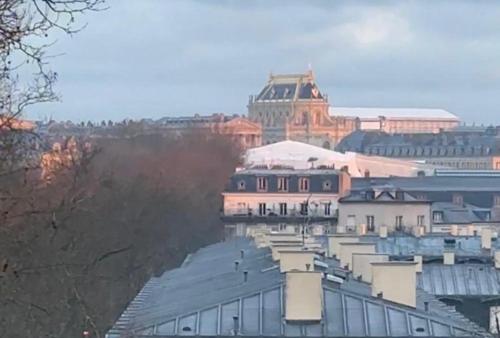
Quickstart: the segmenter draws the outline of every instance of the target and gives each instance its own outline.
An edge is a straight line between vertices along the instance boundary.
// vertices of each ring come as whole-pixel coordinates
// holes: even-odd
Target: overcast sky
[[[61,36],[51,51],[66,53],[52,61],[53,67],[59,74],[57,90],[61,95],[61,102],[40,105],[30,111],[33,118],[52,117],[59,120],[92,120],[174,116],[220,112],[245,114],[248,95],[259,93],[270,73],[305,72],[311,64],[321,91],[329,93],[330,103],[335,106],[409,107],[444,108],[458,115],[467,122],[500,124],[500,1],[455,0],[443,1],[298,1],[150,0],[107,0],[110,7],[106,12],[88,14],[84,19],[88,24],[87,29],[72,37]]]

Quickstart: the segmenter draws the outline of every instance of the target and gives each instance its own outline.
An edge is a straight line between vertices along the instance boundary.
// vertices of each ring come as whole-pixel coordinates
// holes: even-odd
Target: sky
[[[74,36],[56,34],[51,53],[60,55],[51,61],[53,70],[58,71],[59,79],[56,88],[61,97],[60,102],[42,104],[32,108],[28,115],[35,119],[50,118],[58,120],[118,120],[219,113],[246,114],[249,95],[259,93],[271,73],[298,73],[313,69],[320,90],[327,93],[332,106],[378,107],[442,108],[454,113],[468,123],[500,124],[500,1],[460,0],[406,1],[254,0],[107,0],[109,7],[106,11],[88,14],[79,20],[89,26]]]

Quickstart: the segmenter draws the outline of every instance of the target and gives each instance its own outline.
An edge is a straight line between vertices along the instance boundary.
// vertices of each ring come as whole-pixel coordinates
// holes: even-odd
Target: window
[[[453,204],[458,205],[463,205],[463,196],[460,194],[456,193],[452,195],[452,200]]]
[[[324,204],[324,215],[326,216],[330,216],[331,214],[331,203],[326,203],[328,204]]]
[[[308,192],[309,190],[309,178],[305,177],[301,177],[300,179],[299,177],[299,192]]]
[[[237,188],[239,191],[244,190],[245,190],[246,186],[246,182],[242,180],[237,183]]]
[[[367,217],[366,215],[366,219],[367,229],[369,231],[374,231],[375,229],[375,219],[373,215],[368,215]]]
[[[280,215],[282,216],[286,216],[287,214],[287,203],[280,203],[279,205],[280,211]]]
[[[322,186],[323,186],[323,190],[326,191],[331,191],[332,187],[332,182],[329,180],[324,180]]]
[[[288,185],[289,181],[288,177],[278,177],[278,184],[277,188],[278,192],[287,192],[288,190]]]
[[[258,177],[257,180],[257,191],[259,191],[263,192],[267,191],[267,186],[268,186],[267,182],[267,178],[265,177]]]
[[[494,195],[493,200],[493,205],[496,206],[500,206],[500,195]]]
[[[443,220],[443,212],[439,211],[434,211],[433,214],[433,222],[437,223],[441,223]]]
[[[301,215],[305,215],[304,216],[308,215],[308,204],[306,201],[305,203],[301,203],[300,205],[300,209],[301,211],[300,210]]]
[[[425,216],[423,215],[418,215],[417,218],[417,226],[424,226],[425,224],[424,225],[425,220]]]
[[[279,231],[286,231],[287,228],[287,224],[283,223],[280,223],[279,226]]]
[[[404,192],[402,191],[396,191],[395,196],[396,200],[404,200]]]
[[[261,216],[265,216],[266,214],[266,203],[259,203],[259,215]]]
[[[395,226],[397,230],[401,230],[403,226],[403,216],[396,216],[395,221]]]

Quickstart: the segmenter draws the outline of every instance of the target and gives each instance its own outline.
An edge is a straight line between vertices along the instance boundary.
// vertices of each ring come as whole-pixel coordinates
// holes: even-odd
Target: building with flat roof
[[[335,116],[357,117],[360,122],[360,130],[365,130],[385,132],[390,134],[401,133],[437,133],[443,130],[449,130],[460,126],[460,119],[455,115],[443,109],[415,108],[387,108],[357,107],[330,107],[330,115]]]
[[[494,127],[488,127],[484,133],[451,130],[447,131],[442,131],[436,134],[432,133],[413,134],[409,133],[390,134],[385,132],[375,131],[366,131],[358,130],[347,136],[337,145],[336,150],[343,152],[355,152],[371,156],[380,156],[409,161],[417,161],[428,164],[458,169],[491,170],[500,170],[500,138],[499,129]]]

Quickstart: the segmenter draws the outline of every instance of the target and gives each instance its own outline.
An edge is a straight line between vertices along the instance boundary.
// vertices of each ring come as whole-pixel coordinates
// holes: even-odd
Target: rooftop
[[[337,116],[349,116],[358,117],[361,119],[371,119],[383,117],[394,119],[423,119],[421,118],[430,119],[447,119],[459,121],[459,118],[455,115],[443,109],[417,108],[386,108],[364,107],[330,107],[330,115]]]
[[[324,98],[317,86],[312,71],[310,71],[304,74],[293,74],[275,75],[271,74],[267,84],[255,98],[255,102],[278,101],[294,101],[304,99],[316,99],[323,100]]]
[[[143,337],[189,335],[227,336],[232,335],[263,336],[313,336],[317,337],[372,336],[489,336],[486,332],[449,307],[422,290],[417,291],[417,308],[412,308],[371,296],[369,285],[352,280],[339,284],[326,279],[322,279],[323,303],[323,319],[319,322],[288,322],[284,320],[284,276],[272,260],[270,250],[266,248],[259,249],[248,239],[236,239],[205,247],[187,258],[181,267],[167,272],[159,278],[153,278],[142,290],[107,335],[108,338],[121,337],[131,332]],[[426,311],[424,301],[430,306]],[[247,271],[246,281],[243,271]],[[239,262],[237,270],[235,261]]]
[[[390,185],[406,191],[435,191],[442,192],[451,191],[492,192],[500,192],[500,177],[490,176],[474,176],[470,177],[456,176],[424,176],[420,177],[382,177],[360,178],[352,178],[352,190],[365,190],[373,186]]]

